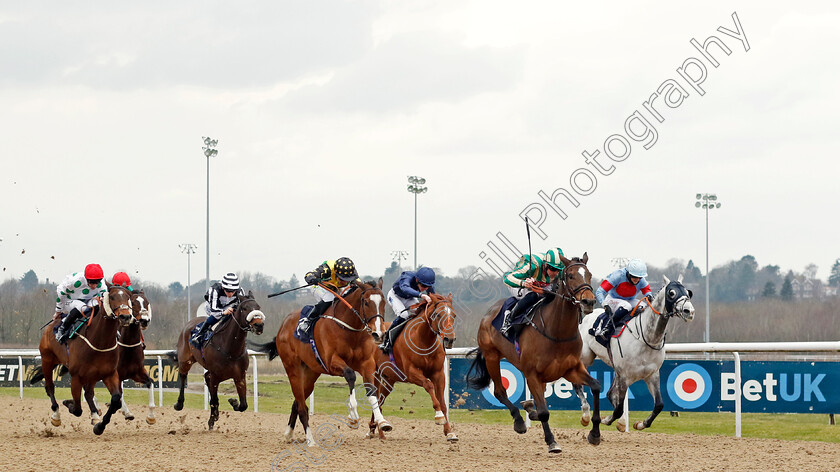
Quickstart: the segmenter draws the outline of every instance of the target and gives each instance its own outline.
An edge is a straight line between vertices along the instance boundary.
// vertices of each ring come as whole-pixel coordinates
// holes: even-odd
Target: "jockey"
[[[563,255],[563,251],[559,248],[548,250],[542,257],[531,254],[523,255],[515,268],[504,275],[504,283],[509,286],[512,297],[518,300],[513,309],[505,312],[504,320],[500,331],[507,337],[514,319],[533,305],[543,294],[543,288],[550,286],[560,275],[565,267],[559,257]]]
[[[205,310],[207,317],[200,329],[190,340],[194,344],[198,344],[204,334],[224,316],[232,315],[238,301],[237,295],[244,295],[244,292],[240,285],[238,276],[234,273],[227,273],[223,278],[221,282],[217,282],[210,287],[204,298],[207,302]]]
[[[67,315],[61,324],[56,334],[57,341],[62,344],[66,343],[72,324],[80,318],[89,314],[99,302],[99,297],[103,296],[107,288],[102,282],[104,274],[100,264],[87,264],[83,274],[75,273],[69,275],[57,287],[56,311],[53,319],[57,319],[63,314]]]
[[[133,287],[131,286],[131,282],[130,278],[127,273],[123,272],[118,272],[113,275],[112,279],[111,284],[115,286],[121,286],[127,289],[131,292],[133,292]]]
[[[402,326],[414,312],[414,308],[421,303],[421,299],[427,303],[431,302],[430,294],[434,293],[435,273],[431,268],[422,267],[416,271],[403,271],[387,295],[387,301],[391,306],[396,316],[394,321],[385,334],[383,342],[379,347],[387,354],[392,347],[391,332],[398,336]]]
[[[352,259],[342,257],[338,259],[326,261],[313,270],[305,274],[304,279],[307,284],[315,286],[314,295],[318,301],[306,318],[301,319],[297,329],[306,333],[314,323],[316,319],[322,315],[335,299],[335,295],[317,284],[323,285],[337,293],[359,277]]]
[[[648,304],[652,303],[653,294],[650,286],[646,279],[647,273],[646,265],[642,260],[634,259],[629,262],[625,268],[614,271],[605,278],[597,289],[595,295],[597,300],[611,316],[610,320],[613,326],[632,310],[633,306],[631,303],[639,292],[646,299]],[[594,332],[594,336],[601,336],[607,331],[608,325],[605,323]],[[637,313],[641,313],[645,308],[645,304],[640,304]]]

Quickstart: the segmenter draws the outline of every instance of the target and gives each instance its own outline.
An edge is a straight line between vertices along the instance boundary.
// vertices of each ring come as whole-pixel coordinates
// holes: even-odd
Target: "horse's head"
[[[661,307],[664,301],[664,310],[661,312],[666,316],[678,316],[687,322],[693,320],[695,313],[695,309],[690,300],[693,295],[692,291],[687,289],[682,283],[682,273],[676,281],[672,281],[663,275],[665,285],[657,295],[654,301],[654,305]]]
[[[131,323],[133,319],[131,315],[131,297],[130,293],[126,288],[119,286],[113,286],[109,285],[105,293],[102,305],[106,316],[112,319],[119,319],[122,326],[127,326]]]
[[[253,331],[255,334],[259,335],[263,334],[265,316],[253,295],[252,291],[249,291],[247,295],[237,295],[238,302],[236,310],[233,315],[236,317],[237,322],[240,326],[247,325],[244,329]]]
[[[418,312],[426,321],[434,333],[443,338],[444,348],[448,349],[452,347],[456,338],[455,335],[455,323],[456,315],[452,306],[452,293],[447,296],[443,296],[438,294],[430,294],[431,302],[427,307],[419,307]]]
[[[568,259],[563,256],[558,256],[565,267],[561,275],[556,284],[560,286],[560,294],[568,297],[574,299],[574,302],[580,306],[583,314],[588,314],[592,312],[596,302],[594,291],[591,285],[591,279],[592,275],[587,266],[588,258],[588,254],[584,253],[583,257]]]
[[[360,313],[370,331],[373,338],[376,343],[381,342],[386,328],[384,325],[385,301],[385,297],[382,291],[383,279],[379,278],[376,282],[370,281],[357,284],[362,290]]]
[[[152,317],[152,311],[150,303],[143,290],[136,290],[131,293],[131,305],[133,318],[131,322],[136,322],[140,324],[141,329],[145,330],[148,326]]]

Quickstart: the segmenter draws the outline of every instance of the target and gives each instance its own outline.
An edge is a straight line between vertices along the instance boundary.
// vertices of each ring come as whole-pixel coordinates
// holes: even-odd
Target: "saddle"
[[[196,348],[200,349],[207,344],[214,334],[216,330],[220,329],[224,325],[228,322],[230,316],[225,316],[208,330],[204,332],[202,337],[195,342],[190,341]],[[206,322],[206,320],[199,323],[191,330],[190,335],[190,340],[199,332],[201,328]]]
[[[299,320],[294,332],[294,337],[300,341],[306,343],[308,343],[314,331],[314,327],[316,323],[320,320],[320,317],[312,322],[308,331],[300,331],[300,320],[308,317],[308,316],[315,307],[312,305],[305,305],[301,310]]]
[[[516,345],[517,342],[523,326],[531,323],[538,307],[544,303],[545,298],[541,298],[521,314],[515,319],[511,320],[512,328],[509,332],[509,336],[505,338]],[[493,321],[492,325],[497,331],[501,332],[501,327],[504,320],[504,313],[508,310],[512,310],[517,301],[516,297],[509,297],[503,304]]]
[[[69,333],[67,339],[73,339],[78,331],[87,323],[90,317],[82,317],[77,320],[69,329]],[[64,320],[68,315],[63,312],[59,323],[55,323],[52,329],[54,336],[57,336],[57,332]]]
[[[591,327],[588,329],[588,333],[600,344],[604,347],[609,349],[610,338],[622,336],[621,335],[632,318],[635,311],[626,313],[620,320],[613,325],[610,314],[605,311],[598,316]],[[606,330],[602,336],[595,336],[595,332],[602,327],[606,329]]]

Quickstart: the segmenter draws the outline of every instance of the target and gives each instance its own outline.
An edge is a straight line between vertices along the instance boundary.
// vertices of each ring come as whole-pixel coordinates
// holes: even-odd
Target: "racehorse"
[[[452,307],[452,295],[446,296],[430,293],[431,303],[422,302],[417,308],[417,315],[407,321],[402,331],[393,344],[392,352],[393,359],[379,350],[376,351],[377,372],[374,383],[377,389],[377,396],[381,408],[396,382],[407,382],[423,387],[431,397],[435,413],[435,424],[443,425],[444,433],[451,443],[459,440],[452,430],[448,418],[445,393],[446,383],[444,366],[445,348],[451,347],[455,339],[454,328],[456,315]],[[373,438],[377,429],[377,424],[372,414],[368,437]],[[384,432],[379,428],[379,439],[385,439]]]
[[[634,429],[641,430],[649,428],[664,406],[660,391],[660,369],[665,357],[665,333],[668,322],[672,317],[678,316],[688,323],[694,319],[695,310],[690,300],[693,294],[682,285],[682,274],[675,282],[664,277],[665,285],[655,296],[651,305],[639,315],[632,318],[619,336],[610,338],[609,350],[597,342],[595,338],[589,331],[595,323],[598,313],[592,313],[584,318],[579,329],[583,341],[581,360],[587,367],[592,364],[596,356],[614,369],[615,375],[607,395],[614,408],[613,413],[601,421],[605,425],[609,425],[618,419],[617,429],[624,432],[627,426],[622,418],[625,397],[628,387],[639,380],[644,380],[654,400],[654,408],[647,419],[634,423]],[[574,388],[581,402],[582,415],[580,423],[586,426],[590,419],[590,408],[582,385],[575,383]],[[634,311],[639,309],[638,303]]]
[[[179,368],[179,395],[174,409],[180,411],[183,407],[187,375],[193,364],[198,363],[206,369],[204,376],[210,395],[210,418],[208,422],[209,430],[213,430],[215,423],[219,418],[218,385],[225,380],[233,379],[240,400],[230,398],[229,402],[235,411],[247,411],[247,387],[245,378],[249,364],[249,358],[246,348],[246,334],[252,331],[258,335],[262,334],[265,317],[251,291],[246,295],[237,295],[236,309],[216,324],[214,328],[215,333],[206,345],[199,349],[190,343],[191,331],[202,320],[198,318],[190,320],[180,334],[177,345],[176,357]]]
[[[378,349],[371,334],[384,318],[385,297],[381,290],[383,281],[380,277],[377,283],[356,281],[321,317],[312,328],[312,337],[320,355],[320,362],[310,345],[300,341],[293,336],[300,317],[300,310],[286,316],[273,342],[250,346],[257,351],[269,353],[269,359],[280,356],[291,385],[294,397],[289,420],[285,433],[286,441],[291,442],[296,422],[299,417],[304,429],[307,446],[315,445],[313,434],[309,426],[309,409],[305,402],[312,392],[317,378],[324,374],[345,377],[349,388],[348,406],[349,412],[348,426],[358,428],[359,418],[355,393],[356,371],[361,373],[364,381],[367,399],[371,406],[376,423],[383,431],[389,431],[393,428],[382,415],[375,392],[374,373],[376,368],[375,353]]]
[[[117,370],[118,357],[117,332],[120,325],[126,325],[131,321],[130,294],[126,288],[111,286],[105,293],[104,300],[94,307],[87,322],[65,346],[58,343],[53,332],[53,327],[62,320],[55,320],[46,327],[40,340],[41,366],[33,371],[30,381],[32,385],[44,377],[46,392],[51,401],[51,423],[58,427],[61,423],[59,408],[54,393],[53,369],[59,365],[65,365],[71,376],[71,389],[72,399],[63,402],[71,414],[78,417],[82,415],[81,396],[83,387],[90,386],[89,392],[84,393],[90,404],[93,395],[93,385],[102,379],[112,397],[107,411],[100,421],[95,424],[93,430],[96,435],[101,435],[110,421],[112,414],[121,407],[122,389]],[[96,421],[98,415],[91,413],[92,421]]]
[[[483,390],[493,381],[495,397],[508,408],[514,420],[514,430],[523,435],[527,430],[518,408],[511,403],[503,385],[500,368],[500,359],[505,358],[521,371],[534,398],[521,404],[531,419],[541,421],[546,443],[551,453],[561,452],[549,427],[549,413],[544,395],[546,383],[555,381],[562,376],[571,382],[588,385],[593,390],[595,414],[588,440],[591,445],[600,445],[599,412],[599,401],[600,383],[589,374],[585,366],[580,360],[582,342],[578,330],[578,322],[581,313],[591,313],[595,303],[594,293],[591,284],[591,274],[586,265],[589,256],[585,253],[582,258],[569,259],[559,256],[565,268],[553,285],[545,303],[537,307],[533,320],[523,328],[519,338],[520,351],[491,325],[505,300],[497,302],[482,319],[477,335],[478,347],[474,352],[476,356],[467,375],[467,380],[472,389]]]

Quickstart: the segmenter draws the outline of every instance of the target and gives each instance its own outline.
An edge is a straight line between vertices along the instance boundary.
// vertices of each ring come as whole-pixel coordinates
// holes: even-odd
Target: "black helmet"
[[[346,257],[342,257],[337,259],[335,263],[335,267],[336,277],[345,282],[352,282],[358,278],[358,274],[356,270],[355,266],[352,260]]]

